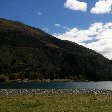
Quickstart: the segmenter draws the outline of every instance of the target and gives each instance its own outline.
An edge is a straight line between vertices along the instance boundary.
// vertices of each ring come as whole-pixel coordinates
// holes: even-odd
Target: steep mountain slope
[[[49,79],[60,78],[71,78],[75,80],[79,79],[86,80],[112,80],[112,62],[94,51],[84,47],[72,42],[60,40],[40,30],[41,29],[31,27],[24,24],[16,21],[16,22],[4,19],[0,19],[0,72],[1,76],[3,74],[7,75],[10,79],[15,79],[19,78],[23,79],[25,78],[34,79],[51,78]]]

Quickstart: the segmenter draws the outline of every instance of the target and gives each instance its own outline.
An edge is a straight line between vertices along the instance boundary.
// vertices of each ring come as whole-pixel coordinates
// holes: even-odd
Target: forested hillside
[[[99,54],[94,51],[84,47],[72,42],[60,40],[44,32],[37,28],[31,27],[24,24],[16,21],[12,21],[4,19],[0,19],[0,74],[1,76],[5,76],[9,78],[9,80],[24,79],[35,80],[38,79],[63,79],[84,80],[92,80],[96,81],[101,80],[112,80],[112,61],[111,61]]]

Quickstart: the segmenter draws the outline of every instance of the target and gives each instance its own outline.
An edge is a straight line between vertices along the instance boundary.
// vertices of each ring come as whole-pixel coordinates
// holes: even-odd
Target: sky
[[[79,44],[94,50],[99,53],[112,60],[112,0],[0,0],[0,18],[3,18],[11,20],[18,21],[22,22],[30,26],[36,27],[41,29],[58,38],[64,40],[68,40]]]

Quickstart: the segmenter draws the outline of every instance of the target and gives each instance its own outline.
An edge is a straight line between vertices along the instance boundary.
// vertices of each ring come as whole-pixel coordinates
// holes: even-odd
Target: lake
[[[0,89],[103,89],[112,90],[112,81],[104,81],[102,82],[58,82],[60,83],[56,82],[44,82],[46,83],[39,82],[41,83],[35,82],[25,82],[27,83],[23,82],[12,82],[4,83],[0,83]]]

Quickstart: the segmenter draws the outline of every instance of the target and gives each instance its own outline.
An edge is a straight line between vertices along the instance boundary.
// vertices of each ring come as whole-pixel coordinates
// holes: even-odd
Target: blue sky
[[[99,1],[97,0],[80,0],[80,1],[88,3],[88,8],[87,12],[77,11],[69,10],[63,6],[66,0],[0,0],[0,17],[9,19],[13,20],[17,20],[25,23],[26,24],[33,26],[38,27],[42,29],[43,28],[47,28],[49,29],[49,33],[60,33],[65,31],[65,29],[58,28],[53,25],[56,24],[60,24],[69,28],[75,28],[73,27],[82,28],[87,28],[91,24],[95,22],[110,22],[112,17],[112,13],[111,15],[107,14],[102,15],[98,15],[90,13],[91,8],[95,5],[96,1]],[[34,12],[41,12],[42,14],[43,15],[39,15]]]
[[[28,25],[36,27],[42,29],[51,34],[63,40],[69,40],[85,46],[94,50],[95,50],[110,59],[112,59],[112,45],[108,46],[107,47],[107,43],[104,47],[103,45],[105,40],[108,44],[111,39],[110,36],[112,36],[110,32],[111,32],[112,14],[112,0],[62,0],[0,0],[0,17],[8,19],[22,22]],[[108,39],[104,39],[105,35],[108,35]],[[105,27],[106,27],[108,26],[107,30],[104,31]],[[97,33],[97,30],[101,30],[99,31]],[[110,52],[105,52],[108,50]],[[110,26],[107,25],[109,24]]]

